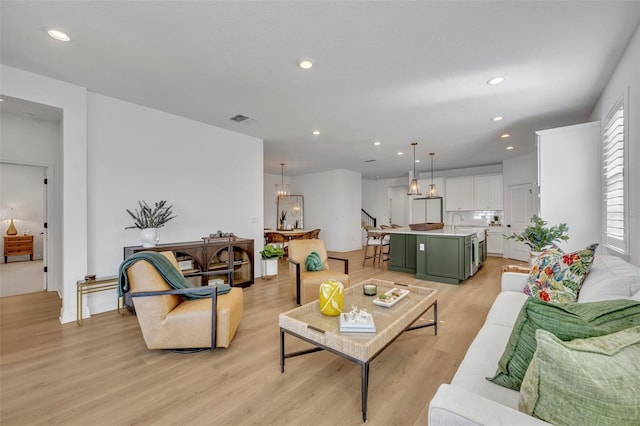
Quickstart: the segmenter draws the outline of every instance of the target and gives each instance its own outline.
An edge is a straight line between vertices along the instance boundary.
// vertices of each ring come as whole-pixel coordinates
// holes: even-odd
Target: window
[[[603,133],[603,152],[602,156],[603,162],[603,190],[604,196],[603,205],[604,215],[603,226],[605,246],[615,251],[626,254],[628,253],[628,236],[626,200],[625,156],[624,101],[620,99],[606,118]]]

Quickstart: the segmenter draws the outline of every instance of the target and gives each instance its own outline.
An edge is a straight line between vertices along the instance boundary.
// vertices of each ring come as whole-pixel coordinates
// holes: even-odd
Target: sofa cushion
[[[480,330],[470,346],[464,358],[452,380],[451,384],[477,394],[511,408],[517,410],[519,395],[518,391],[495,385],[484,378],[495,372],[495,368],[511,333],[511,327],[489,324],[485,324]]]
[[[495,383],[512,389],[519,390],[525,373],[536,349],[535,330],[540,329],[547,330],[563,341],[604,335],[640,324],[640,303],[632,300],[620,300],[584,303],[568,303],[562,304],[548,303],[535,298],[528,298],[523,306],[510,336],[505,350],[500,360],[494,377],[488,379]]]
[[[538,257],[534,263],[529,274],[528,282],[524,289],[525,294],[547,301],[560,302],[576,302],[581,287],[590,270],[598,243],[589,246],[584,249],[571,253],[564,253],[556,249],[547,250]]]
[[[602,300],[608,300],[626,298],[631,298],[640,292],[640,268],[615,256],[611,256],[607,255],[603,256],[598,255],[593,263],[592,268],[579,293],[578,302],[588,302]]]
[[[549,332],[542,330],[536,332],[537,349],[522,383],[519,405],[521,411],[557,425],[637,425],[640,418],[640,371],[637,364],[640,359],[640,326],[603,336],[584,339],[576,339],[569,342],[562,341]]]
[[[521,292],[516,292],[506,291],[498,294],[497,298],[492,305],[486,318],[485,325],[487,324],[500,325],[511,329],[515,323],[525,301],[530,297]]]

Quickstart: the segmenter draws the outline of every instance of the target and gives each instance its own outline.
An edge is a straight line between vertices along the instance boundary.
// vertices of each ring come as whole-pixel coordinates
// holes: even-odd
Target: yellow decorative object
[[[319,293],[319,304],[321,313],[328,316],[339,316],[343,309],[344,297],[344,285],[339,281],[332,279],[321,282]]]
[[[7,230],[6,233],[8,235],[17,235],[18,232],[14,224],[13,219],[11,219],[10,225]]]

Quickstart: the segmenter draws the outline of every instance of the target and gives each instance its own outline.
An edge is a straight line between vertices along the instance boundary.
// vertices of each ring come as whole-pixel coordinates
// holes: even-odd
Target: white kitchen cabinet
[[[446,210],[451,211],[470,211],[475,210],[474,181],[474,177],[462,177],[458,178],[446,178],[446,196],[445,200]]]
[[[474,210],[489,210],[491,201],[490,194],[490,189],[489,176],[478,176],[473,178],[474,200]]]
[[[503,243],[504,243],[503,232],[503,228],[500,226],[492,226],[488,228],[487,235],[487,250],[488,254],[493,255],[497,255],[502,256],[504,252],[504,248]]]
[[[489,175],[490,201],[490,206],[489,210],[503,210],[503,192],[504,188],[503,179],[503,175]]]
[[[488,175],[486,176],[478,176],[474,177],[474,204],[475,210],[503,210],[503,179],[502,175]]]
[[[446,209],[449,211],[470,210],[503,210],[503,175],[488,175],[484,176],[453,178],[446,179]]]

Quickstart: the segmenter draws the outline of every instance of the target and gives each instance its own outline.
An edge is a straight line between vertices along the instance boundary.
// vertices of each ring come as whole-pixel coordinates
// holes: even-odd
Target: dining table
[[[279,230],[265,229],[264,232],[265,237],[267,233],[273,233],[281,235],[289,241],[293,239],[298,239],[302,237],[308,233],[312,230],[299,229],[285,230]]]

